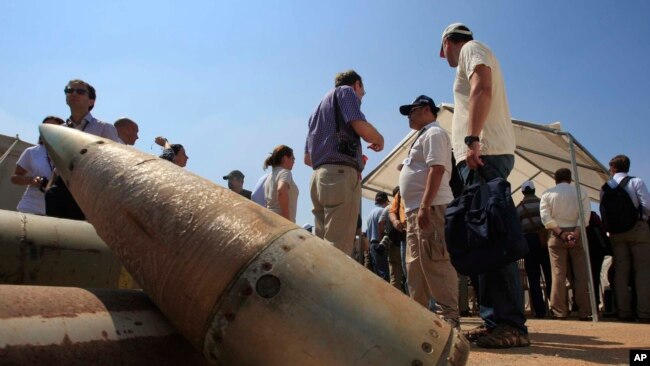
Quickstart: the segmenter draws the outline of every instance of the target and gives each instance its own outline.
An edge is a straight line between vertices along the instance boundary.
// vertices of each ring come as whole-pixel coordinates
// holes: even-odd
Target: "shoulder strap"
[[[336,92],[338,88],[335,88],[334,92],[333,93],[334,107],[335,113],[336,129],[336,133],[339,133],[344,120],[341,114],[340,108],[337,97]]]
[[[617,187],[624,189],[625,187],[633,177],[628,175],[620,181]],[[643,208],[640,201],[639,200],[639,204],[637,208],[638,209],[639,219],[642,220],[643,216]]]
[[[620,186],[622,188],[624,188],[633,177],[629,176],[626,176],[626,177],[622,179],[620,183],[617,185]]]
[[[521,204],[522,209],[523,207],[525,217],[526,217],[531,224],[531,225],[535,226],[535,224],[533,220],[532,221],[532,216],[528,210],[523,202]]]

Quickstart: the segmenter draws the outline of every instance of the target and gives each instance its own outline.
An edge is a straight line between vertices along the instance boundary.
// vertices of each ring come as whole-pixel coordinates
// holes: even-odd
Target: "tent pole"
[[[592,316],[593,322],[598,322],[598,310],[595,298],[595,292],[591,265],[590,261],[588,240],[584,223],[586,214],[583,209],[581,191],[577,165],[576,161],[574,145],[574,139],[570,133],[564,133],[567,137],[570,151],[572,168],[575,179],[575,184],[578,200],[578,204],[580,220],[580,228],[582,241],[584,249],[586,264],[587,263],[589,296],[592,310]]]

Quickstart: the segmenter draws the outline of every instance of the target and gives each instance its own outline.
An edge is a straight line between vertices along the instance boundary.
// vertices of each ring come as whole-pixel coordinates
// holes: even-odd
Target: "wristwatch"
[[[481,141],[480,140],[478,136],[465,136],[464,141],[465,144],[469,147],[472,143],[477,142]]]

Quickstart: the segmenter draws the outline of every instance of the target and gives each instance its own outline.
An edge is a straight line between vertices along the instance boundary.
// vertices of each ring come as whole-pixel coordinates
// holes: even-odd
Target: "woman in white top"
[[[291,148],[285,145],[279,145],[274,150],[271,155],[265,160],[264,169],[270,166],[272,167],[272,171],[264,184],[264,188],[266,200],[266,207],[295,223],[296,216],[297,200],[299,192],[297,186],[293,180],[291,171],[295,162],[295,157]]]
[[[19,159],[16,166],[15,171],[11,178],[11,183],[18,185],[24,185],[28,186],[22,198],[18,204],[17,209],[20,212],[41,215],[45,215],[45,209],[44,188],[52,177],[52,173],[54,166],[48,155],[40,137],[37,145],[24,150]],[[53,116],[48,116],[43,119],[43,124],[50,124],[63,125],[64,121],[61,118]]]

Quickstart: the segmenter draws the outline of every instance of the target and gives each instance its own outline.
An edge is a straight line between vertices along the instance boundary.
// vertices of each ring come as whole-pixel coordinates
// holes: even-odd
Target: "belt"
[[[360,171],[356,163],[341,161],[339,162],[325,162],[316,167],[314,167],[314,169],[318,169],[319,168],[323,165],[338,165],[345,166],[353,168],[358,171]]]

